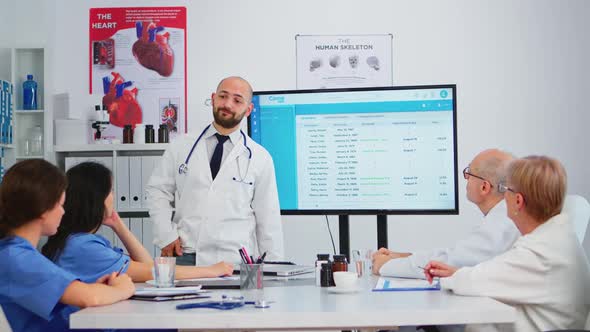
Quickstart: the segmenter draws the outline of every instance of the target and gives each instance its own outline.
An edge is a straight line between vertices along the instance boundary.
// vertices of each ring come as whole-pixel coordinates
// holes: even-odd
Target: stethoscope
[[[191,303],[181,304],[176,306],[176,309],[182,310],[186,309],[199,308],[208,308],[222,310],[229,310],[245,306],[246,305],[252,305],[256,308],[269,308],[271,303],[273,303],[273,301],[260,300],[256,301],[245,301],[243,296],[234,297],[223,295],[221,301],[210,301]]]
[[[252,156],[252,151],[247,145],[246,136],[240,128],[240,132],[243,138],[243,142],[244,146],[248,151],[249,155],[248,156],[248,161],[245,174],[243,177],[241,174],[240,164],[238,158],[236,158],[238,169],[238,176],[241,178],[233,177],[232,179],[237,182],[239,182],[250,185],[253,185],[253,183],[244,181],[244,180],[248,174],[249,169]],[[191,149],[184,162],[179,165],[178,171],[179,175],[187,174],[188,170],[188,164],[195,148],[204,135],[211,126],[210,123],[201,133],[193,144]]]

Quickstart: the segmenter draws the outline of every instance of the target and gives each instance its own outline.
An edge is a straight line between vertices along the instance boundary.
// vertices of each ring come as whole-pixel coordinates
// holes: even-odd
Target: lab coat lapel
[[[197,164],[195,171],[195,176],[203,177],[203,182],[210,185],[212,183],[213,179],[211,174],[210,163],[208,155],[206,140],[207,138],[203,137],[203,142],[198,144],[197,148],[196,155],[199,156]]]
[[[221,174],[225,174],[227,171],[227,169],[231,169],[235,163],[236,158],[238,158],[245,148],[242,144],[236,144],[233,148],[230,153],[227,157],[223,162],[220,168],[220,170],[216,178],[219,178],[220,173]]]

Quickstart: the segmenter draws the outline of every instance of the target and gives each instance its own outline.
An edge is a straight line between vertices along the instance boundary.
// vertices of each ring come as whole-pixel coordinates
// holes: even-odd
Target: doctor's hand
[[[432,283],[434,277],[449,277],[453,275],[458,269],[458,268],[436,261],[430,261],[424,268],[424,273],[429,283]]]
[[[376,253],[373,255],[372,264],[372,270],[373,274],[378,275],[379,275],[379,271],[382,266],[393,258],[386,254]]]
[[[177,239],[168,245],[162,248],[161,252],[161,256],[166,257],[171,257],[175,255],[176,253],[176,256],[182,256],[182,249],[181,245],[180,238],[177,238]]]
[[[233,264],[228,263],[224,262],[220,262],[213,265],[208,266],[206,269],[206,275],[203,277],[211,278],[223,276],[231,276],[233,273]]]

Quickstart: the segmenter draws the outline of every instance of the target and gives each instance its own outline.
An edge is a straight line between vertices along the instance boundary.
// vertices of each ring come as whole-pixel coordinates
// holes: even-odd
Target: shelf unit
[[[13,83],[13,112],[12,116],[13,144],[4,144],[0,145],[4,153],[2,164],[6,170],[19,160],[35,158],[53,159],[49,154],[53,143],[52,134],[51,113],[47,97],[49,89],[48,76],[47,55],[43,46],[33,45],[20,45],[7,47],[0,46],[0,78]],[[28,74],[32,74],[38,85],[37,100],[38,110],[23,110],[22,99],[22,85]],[[43,130],[43,138],[42,153],[34,156],[25,155],[25,142],[29,137],[29,130],[38,124]]]
[[[151,167],[156,165],[154,159],[158,159],[164,152],[168,148],[169,144],[83,144],[81,145],[61,145],[52,147],[56,154],[56,162],[62,169],[66,170],[66,158],[76,158],[76,163],[85,160],[93,160],[104,163],[108,160],[110,164],[114,179],[113,184],[115,195],[116,209],[136,237],[141,241],[144,246],[152,256],[158,256],[160,251],[153,243],[152,221],[149,217],[148,211],[145,207],[139,208],[122,207],[120,202],[119,181],[130,181],[131,176],[137,180],[137,173],[131,174],[131,162],[129,165],[127,174],[119,174],[119,169],[121,165],[119,161],[127,157],[131,158],[140,159],[141,170],[134,169],[135,172],[141,171],[142,185],[141,191],[143,195],[143,185],[151,173],[149,174],[143,174],[145,165],[143,159],[152,159]],[[109,228],[104,226],[99,229],[98,233],[108,239],[116,246],[123,247],[119,240]],[[133,196],[129,187],[129,200]]]
[[[69,157],[92,160],[93,158],[110,157],[112,161],[111,168],[113,173],[114,181],[113,187],[115,191],[116,197],[120,196],[117,191],[119,178],[118,173],[119,172],[118,161],[122,157],[134,157],[161,156],[168,147],[169,143],[153,143],[151,144],[93,144],[71,145],[57,145],[52,148],[56,154],[56,163],[62,169],[66,170],[66,163],[65,159]],[[143,208],[121,208],[117,198],[117,209],[123,216],[132,217],[147,217],[147,209]],[[124,179],[128,181],[128,178]]]

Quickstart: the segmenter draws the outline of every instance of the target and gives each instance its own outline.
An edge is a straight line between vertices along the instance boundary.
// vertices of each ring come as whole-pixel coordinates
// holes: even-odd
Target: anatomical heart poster
[[[90,60],[90,93],[98,98],[96,103],[106,106],[109,116],[109,124],[102,134],[102,139],[121,139],[124,126],[129,124],[133,127],[138,124],[153,125],[156,131],[161,124],[165,124],[169,130],[171,138],[177,134],[186,132],[186,107],[187,103],[186,76],[186,7],[143,7],[125,8],[90,8],[89,44]]]
[[[376,35],[296,35],[297,76],[297,88],[302,89],[345,88],[391,86],[393,82],[392,50],[393,36],[389,34],[380,34]]]

